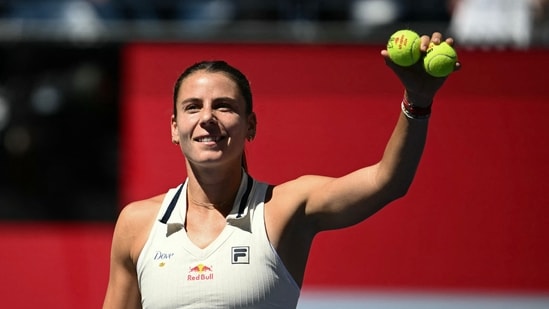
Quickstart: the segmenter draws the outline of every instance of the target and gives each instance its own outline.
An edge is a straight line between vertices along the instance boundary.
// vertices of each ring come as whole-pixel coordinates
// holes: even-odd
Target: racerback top
[[[268,185],[254,180],[244,172],[233,209],[227,217],[227,224],[218,237],[203,250],[191,242],[186,233],[184,226],[187,204],[186,190],[187,182],[168,191],[161,206],[157,219],[153,225],[147,240],[139,256],[137,264],[137,274],[143,308],[275,308],[296,308],[300,292],[298,285],[289,273],[269,241],[267,236],[264,219],[264,200]]]

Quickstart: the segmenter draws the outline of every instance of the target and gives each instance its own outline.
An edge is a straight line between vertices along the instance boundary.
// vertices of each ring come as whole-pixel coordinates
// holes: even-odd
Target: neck
[[[188,198],[190,203],[196,206],[197,206],[212,210],[215,209],[220,209],[225,208],[226,205],[230,204],[230,200],[221,201],[217,201],[205,202],[195,200],[190,194],[188,194]]]
[[[239,166],[238,169],[234,168],[230,170],[223,170],[217,169],[207,170],[187,169],[189,180],[187,187],[187,194],[189,205],[201,207],[214,210],[215,209],[225,213],[231,210],[240,186],[242,174],[241,168]]]

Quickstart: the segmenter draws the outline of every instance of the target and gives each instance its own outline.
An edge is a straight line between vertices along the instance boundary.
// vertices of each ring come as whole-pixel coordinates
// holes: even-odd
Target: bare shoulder
[[[271,227],[271,236],[274,240],[281,233],[291,227],[291,222],[297,227],[307,229],[308,211],[306,208],[307,204],[315,192],[321,192],[326,184],[330,182],[333,178],[321,176],[310,175],[306,175],[272,187],[272,189],[266,200],[265,208],[267,224]]]
[[[119,218],[119,222],[124,221],[129,221],[135,223],[141,224],[146,223],[146,221],[154,219],[155,215],[157,214],[160,207],[165,196],[165,194],[161,194],[148,199],[136,201],[129,204],[123,208],[120,214]]]
[[[305,175],[273,187],[272,198],[271,202],[276,205],[280,204],[289,205],[304,205],[315,192],[321,192],[324,186],[333,180],[335,178],[313,175]]]
[[[130,252],[131,259],[135,262],[145,243],[150,230],[156,218],[161,205],[166,194],[162,194],[151,198],[130,203],[122,209],[116,224],[115,233],[114,237],[123,242],[127,247]]]

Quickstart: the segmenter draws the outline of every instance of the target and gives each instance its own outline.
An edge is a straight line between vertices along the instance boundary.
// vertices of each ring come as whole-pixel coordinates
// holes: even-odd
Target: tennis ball
[[[453,72],[457,59],[457,54],[455,50],[450,45],[445,42],[443,42],[437,45],[432,43],[430,44],[423,61],[424,61],[424,67],[427,73],[435,77],[444,77],[448,75]]]
[[[419,35],[415,32],[411,30],[400,30],[392,34],[387,44],[387,50],[389,57],[392,61],[398,65],[406,67],[415,64],[419,59],[421,54],[420,49],[420,39]]]

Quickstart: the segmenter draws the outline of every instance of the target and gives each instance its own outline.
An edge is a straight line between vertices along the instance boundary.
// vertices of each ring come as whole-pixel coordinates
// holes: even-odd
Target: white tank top
[[[137,263],[137,273],[143,308],[295,308],[301,291],[267,238],[264,220],[264,200],[268,184],[257,182],[244,173],[233,209],[227,218],[227,224],[219,236],[207,248],[201,249],[190,241],[183,226],[186,214],[186,182],[177,188],[169,190],[161,206],[158,217],[151,230]]]

